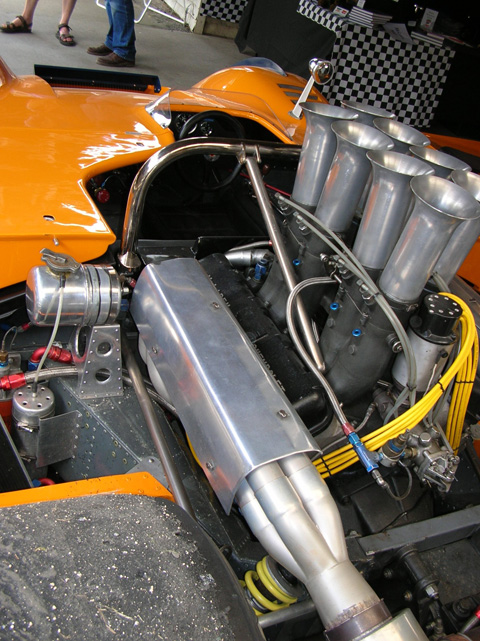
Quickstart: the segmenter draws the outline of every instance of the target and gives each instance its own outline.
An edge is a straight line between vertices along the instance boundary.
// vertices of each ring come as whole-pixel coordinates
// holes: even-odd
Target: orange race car
[[[157,77],[37,66],[35,76],[16,77],[0,60],[0,94],[3,104],[0,199],[2,211],[0,294],[0,424],[1,452],[0,640],[126,639],[178,641],[196,639],[374,641],[479,638],[480,598],[480,452],[478,362],[479,271],[474,259],[480,228],[479,144],[420,132],[376,106],[348,101],[341,107],[329,104],[318,89],[333,73],[330,63],[313,59],[309,83],[264,59],[254,59],[218,72],[184,91],[161,88]]]

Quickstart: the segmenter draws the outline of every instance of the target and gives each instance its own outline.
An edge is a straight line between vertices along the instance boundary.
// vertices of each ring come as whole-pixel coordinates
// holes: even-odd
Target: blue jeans
[[[106,9],[110,25],[110,28],[105,40],[105,44],[120,57],[130,61],[135,61],[135,36],[134,9],[132,0],[106,0]]]

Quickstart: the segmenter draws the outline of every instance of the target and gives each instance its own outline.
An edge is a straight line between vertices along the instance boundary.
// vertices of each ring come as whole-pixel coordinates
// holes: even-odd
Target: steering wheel
[[[192,156],[179,162],[179,167],[184,179],[193,186],[204,191],[211,191],[220,189],[232,183],[239,173],[242,165],[236,158],[213,154],[208,154],[201,156]],[[234,138],[245,139],[245,131],[241,121],[225,112],[214,110],[210,110],[195,114],[184,123],[178,135],[179,140],[192,136],[210,136],[215,134],[215,130],[219,124],[222,129],[232,130]],[[198,163],[198,158],[202,158],[202,165]]]

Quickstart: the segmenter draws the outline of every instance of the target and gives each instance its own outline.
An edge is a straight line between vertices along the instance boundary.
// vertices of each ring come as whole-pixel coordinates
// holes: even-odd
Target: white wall
[[[199,17],[199,13],[202,2],[202,0],[164,0],[167,5],[171,8],[176,15],[185,20],[185,22],[192,31],[194,29]]]

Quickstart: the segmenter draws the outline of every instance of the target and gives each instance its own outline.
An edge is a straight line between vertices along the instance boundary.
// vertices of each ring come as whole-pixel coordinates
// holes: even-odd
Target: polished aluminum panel
[[[54,416],[41,420],[39,426],[38,439],[36,457],[36,467],[41,467],[51,465],[71,458],[74,454],[75,448],[75,444],[82,422],[82,418],[80,413],[76,411],[72,411],[62,415]]]
[[[427,641],[427,637],[410,610],[404,610],[397,615],[390,621],[364,637],[364,641]]]
[[[66,273],[66,277],[60,321],[61,325],[76,326],[102,325],[114,323],[120,311],[122,294],[119,276],[112,267],[100,265],[79,264],[77,270],[71,273]],[[28,274],[26,292],[27,312],[32,323],[39,326],[53,326],[56,319],[60,298],[60,277],[47,266],[42,265],[32,268]]]
[[[228,513],[239,484],[250,472],[266,463],[281,459],[293,453],[318,451],[318,447],[271,374],[263,364],[251,343],[197,261],[188,257],[147,266],[140,276],[133,295],[131,311],[145,345],[147,364],[158,372],[178,413],[204,471],[224,508]]]

